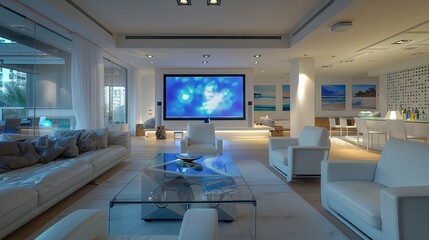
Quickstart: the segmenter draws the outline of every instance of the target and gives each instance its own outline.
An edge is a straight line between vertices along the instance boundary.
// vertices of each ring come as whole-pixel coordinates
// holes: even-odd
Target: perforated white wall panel
[[[429,106],[429,102],[427,97],[427,93],[429,88],[429,65],[420,66],[412,68],[390,73],[387,74],[387,110],[399,110],[399,106],[402,105],[402,107],[418,108],[420,111],[425,110],[425,112],[428,112]]]

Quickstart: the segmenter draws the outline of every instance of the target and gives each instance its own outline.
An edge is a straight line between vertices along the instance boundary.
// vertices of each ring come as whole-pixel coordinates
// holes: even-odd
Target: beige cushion
[[[11,155],[17,156],[20,155],[20,151],[16,143],[17,142],[11,141],[2,141],[4,142],[0,142],[0,156]]]

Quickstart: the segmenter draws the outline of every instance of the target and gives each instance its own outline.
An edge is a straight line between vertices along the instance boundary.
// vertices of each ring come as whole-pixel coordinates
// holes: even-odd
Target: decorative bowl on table
[[[202,156],[200,155],[190,154],[186,153],[182,153],[175,156],[177,157],[177,158],[182,160],[185,161],[193,161],[198,159]]]

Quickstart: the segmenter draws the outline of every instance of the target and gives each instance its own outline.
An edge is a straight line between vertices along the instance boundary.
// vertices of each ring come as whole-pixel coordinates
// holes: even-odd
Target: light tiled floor
[[[110,170],[68,197],[5,238],[6,239],[31,239],[35,237],[55,222],[75,209],[84,208],[91,208],[108,209],[109,200],[127,183],[136,175],[138,170],[143,168],[148,162],[148,160],[153,159],[157,152],[178,152],[180,148],[178,140],[167,139],[167,140],[146,139],[141,137],[132,137],[132,151],[129,159],[119,164]],[[235,160],[256,159],[268,167],[268,139],[225,139],[224,144],[224,151],[228,151]],[[331,217],[321,208],[320,199],[320,183],[319,179],[304,179],[289,183],[290,187],[338,227],[352,239],[358,239],[355,235],[343,227],[342,224]],[[377,160],[379,157],[379,152],[375,151],[368,152],[363,148],[356,149],[356,146],[349,142],[343,141],[336,137],[333,137],[331,151],[329,159],[362,159]],[[282,180],[286,180],[274,171]]]

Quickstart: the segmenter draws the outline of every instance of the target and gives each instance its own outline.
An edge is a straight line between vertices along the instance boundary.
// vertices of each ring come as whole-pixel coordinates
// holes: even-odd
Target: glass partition
[[[113,124],[127,124],[127,100],[126,96],[127,86],[126,81],[127,77],[127,73],[126,68],[114,63],[107,59],[104,59],[104,90],[105,108],[104,112],[105,120],[106,125]]]
[[[9,132],[36,135],[50,134],[57,129],[75,129],[75,120],[72,108],[71,93],[71,40],[52,31],[7,8],[0,6],[0,109],[0,132]]]

